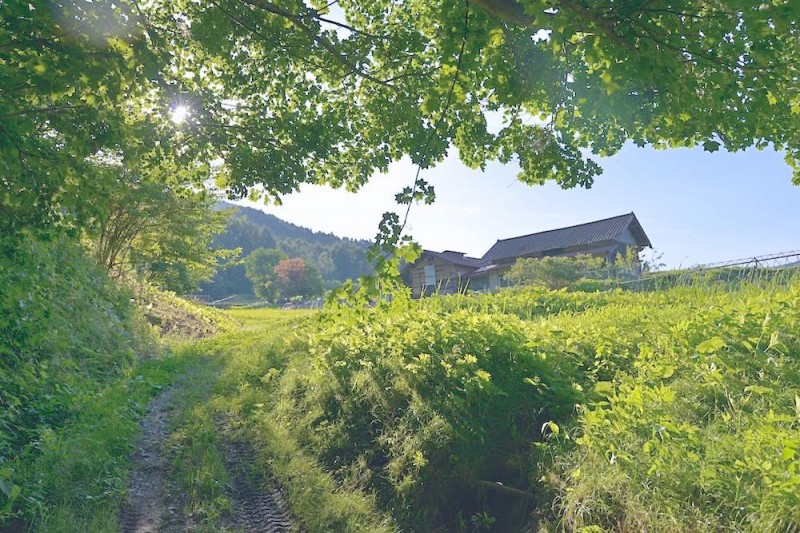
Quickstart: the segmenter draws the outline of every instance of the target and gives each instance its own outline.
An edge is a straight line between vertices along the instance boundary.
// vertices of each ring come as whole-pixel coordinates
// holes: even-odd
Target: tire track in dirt
[[[168,467],[164,451],[164,446],[168,431],[169,406],[175,389],[171,388],[162,392],[149,404],[147,413],[141,423],[142,433],[135,445],[135,451],[130,457],[133,466],[128,483],[128,493],[120,509],[119,524],[123,533],[155,533],[161,530],[162,520],[165,511],[164,498],[164,475]]]
[[[183,510],[187,502],[175,479],[176,473],[170,463],[166,442],[170,433],[171,402],[180,387],[175,386],[162,392],[149,404],[147,412],[141,423],[142,432],[130,457],[132,468],[129,478],[127,496],[120,509],[118,521],[122,533],[176,533],[195,530],[198,525],[191,516],[184,516]],[[227,423],[216,423],[219,439],[217,445],[231,480],[227,492],[233,504],[232,512],[221,519],[219,525],[225,531],[231,530],[249,533],[282,533],[296,530],[288,506],[280,490],[274,482],[253,468],[256,458],[253,449],[246,443],[232,437],[232,431]]]
[[[249,445],[230,437],[231,431],[225,424],[219,424],[221,438],[220,447],[227,470],[231,478],[230,495],[234,507],[230,522],[225,525],[232,529],[249,533],[281,533],[295,530],[289,509],[281,491],[273,481],[258,473],[253,467],[256,462],[255,454]]]

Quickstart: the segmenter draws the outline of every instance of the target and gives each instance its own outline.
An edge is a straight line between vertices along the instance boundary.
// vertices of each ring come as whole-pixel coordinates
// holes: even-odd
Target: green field
[[[287,310],[263,307],[259,308],[234,308],[225,309],[224,312],[239,325],[242,330],[256,330],[269,328],[272,324],[281,323],[288,318],[308,316],[315,312],[312,310]]]

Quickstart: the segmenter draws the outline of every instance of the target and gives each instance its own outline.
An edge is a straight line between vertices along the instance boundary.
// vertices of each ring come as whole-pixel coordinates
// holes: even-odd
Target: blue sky
[[[612,157],[599,160],[604,170],[591,189],[563,190],[553,184],[530,187],[515,181],[516,166],[490,164],[484,172],[468,169],[453,156],[437,167],[423,172],[423,177],[436,187],[437,199],[433,206],[413,206],[407,230],[425,249],[462,251],[480,257],[496,240],[634,212],[667,267],[686,266],[800,249],[800,187],[791,185],[791,171],[777,152],[750,150],[738,153],[708,153],[698,149],[655,150],[630,146]],[[256,206],[290,222],[316,230],[354,238],[373,238],[383,211],[400,209],[393,204],[394,193],[413,182],[414,167],[406,161],[393,165],[387,175],[376,175],[358,194],[316,186],[304,186],[300,192],[284,198],[283,206]]]

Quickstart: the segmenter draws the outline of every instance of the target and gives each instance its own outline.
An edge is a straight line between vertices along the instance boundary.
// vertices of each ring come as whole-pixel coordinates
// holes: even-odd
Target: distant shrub
[[[570,284],[568,288],[570,291],[583,292],[597,292],[610,290],[616,288],[618,285],[618,281],[611,279],[595,279],[581,278]]]
[[[506,280],[519,285],[539,285],[552,289],[559,289],[569,286],[581,279],[589,277],[606,277],[604,272],[602,276],[598,276],[598,272],[604,269],[606,264],[605,259],[584,255],[579,255],[572,257],[562,257],[522,258],[517,260],[505,276]]]

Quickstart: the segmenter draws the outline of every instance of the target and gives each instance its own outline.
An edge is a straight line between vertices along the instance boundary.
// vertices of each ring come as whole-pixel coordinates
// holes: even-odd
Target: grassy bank
[[[796,401],[800,394],[800,284],[742,287],[732,291],[719,288],[677,288],[658,293],[543,293],[539,291],[394,304],[351,315],[327,316],[228,336],[194,347],[201,353],[221,357],[225,362],[214,402],[237,420],[243,432],[262,452],[263,462],[288,488],[291,501],[313,530],[353,530],[343,516],[383,516],[382,523],[413,530],[463,530],[578,529],[594,526],[607,530],[738,530],[783,531],[797,527],[800,489],[800,428]],[[345,502],[316,499],[319,492],[337,495]]]
[[[0,428],[0,527],[29,528],[44,531],[116,531],[116,515],[125,490],[129,454],[139,431],[138,424],[150,399],[185,372],[187,359],[171,357],[155,324],[170,324],[171,336],[186,343],[186,338],[218,328],[218,316],[169,295],[150,289],[120,287],[88,258],[80,244],[66,236],[47,241],[34,239],[12,243],[0,241]]]

